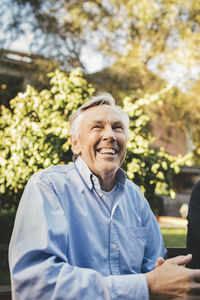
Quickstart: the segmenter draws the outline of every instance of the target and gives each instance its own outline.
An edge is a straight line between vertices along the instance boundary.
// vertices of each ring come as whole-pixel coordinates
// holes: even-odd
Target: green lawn
[[[186,236],[187,230],[183,228],[161,228],[161,230],[163,237],[165,245],[165,247],[185,247],[186,245]]]

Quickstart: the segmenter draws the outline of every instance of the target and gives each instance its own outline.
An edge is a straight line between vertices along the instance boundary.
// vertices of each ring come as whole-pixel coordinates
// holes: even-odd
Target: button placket
[[[110,226],[110,265],[111,273],[117,275],[119,275],[119,250],[118,237],[117,228],[113,221],[111,221]]]

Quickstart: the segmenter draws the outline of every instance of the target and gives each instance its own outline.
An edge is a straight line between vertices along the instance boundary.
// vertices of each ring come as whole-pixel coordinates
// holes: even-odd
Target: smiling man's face
[[[100,180],[100,182],[107,180],[114,182],[115,175],[117,170],[121,165],[125,157],[126,153],[126,141],[125,126],[123,122],[120,114],[114,107],[107,105],[101,105],[92,107],[83,112],[82,120],[80,126],[79,136],[76,140],[73,136],[72,141],[72,146],[75,153],[80,155],[85,162],[89,168]]]

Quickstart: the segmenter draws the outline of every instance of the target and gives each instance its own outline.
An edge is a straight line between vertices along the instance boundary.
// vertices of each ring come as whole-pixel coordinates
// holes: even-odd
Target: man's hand
[[[150,272],[145,274],[147,279],[148,285],[149,287],[150,299],[171,299],[174,297],[185,297],[190,294],[191,295],[200,295],[200,270],[188,269],[184,267],[187,263],[191,261],[193,255],[189,254],[185,256],[179,256],[169,259],[165,261],[160,258],[158,259],[154,270]]]
[[[156,268],[162,265],[165,261],[166,260],[162,257],[159,257],[157,260],[156,265],[155,263],[155,268]]]

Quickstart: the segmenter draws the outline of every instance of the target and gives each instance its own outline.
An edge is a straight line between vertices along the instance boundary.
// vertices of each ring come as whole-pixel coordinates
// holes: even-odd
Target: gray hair
[[[125,129],[126,138],[128,141],[129,133],[129,118],[127,114],[120,108],[116,106],[114,98],[108,93],[101,93],[96,96],[91,97],[88,101],[81,106],[75,111],[74,111],[70,117],[70,129],[71,135],[75,137],[76,138],[78,138],[80,130],[80,127],[83,115],[83,112],[92,107],[97,106],[104,105],[108,105],[114,107],[120,115],[122,119]]]

